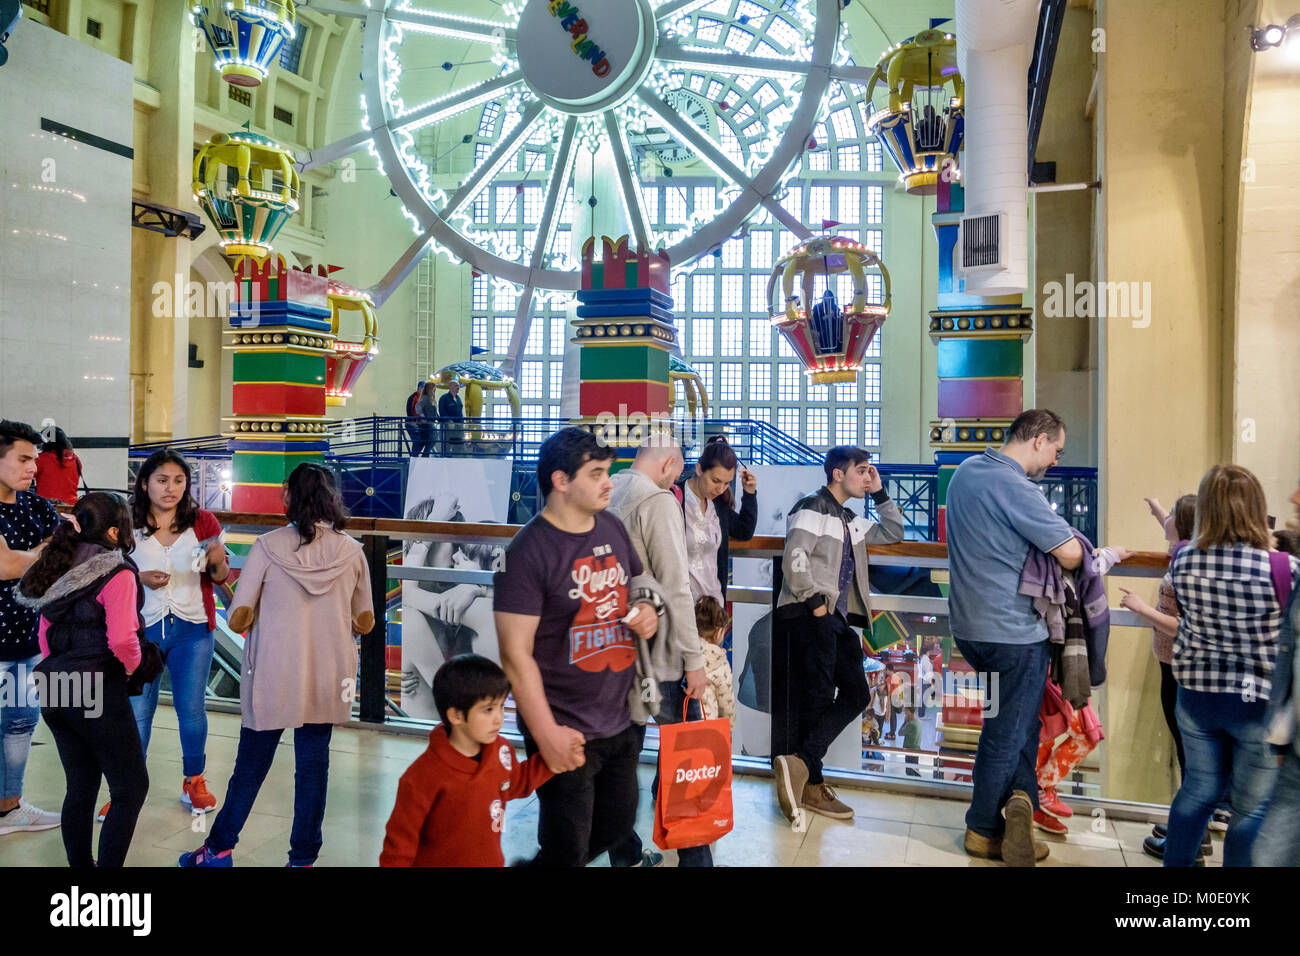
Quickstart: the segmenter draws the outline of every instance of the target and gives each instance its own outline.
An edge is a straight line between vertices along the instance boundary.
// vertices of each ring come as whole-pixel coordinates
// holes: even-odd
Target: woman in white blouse
[[[147,638],[159,645],[165,657],[182,748],[181,804],[194,813],[208,813],[216,807],[216,799],[208,790],[204,776],[207,727],[205,697],[214,652],[215,606],[213,585],[225,581],[230,571],[220,525],[212,513],[200,508],[191,494],[191,469],[185,458],[172,449],[161,449],[147,458],[136,479],[132,504],[135,544],[133,555],[145,593],[143,612]],[[136,719],[142,747],[147,754],[161,676],[130,700]],[[101,821],[109,808],[106,804],[99,814]]]

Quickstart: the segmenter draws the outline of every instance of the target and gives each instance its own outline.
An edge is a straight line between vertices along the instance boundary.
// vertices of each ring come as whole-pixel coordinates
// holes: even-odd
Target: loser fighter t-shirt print
[[[623,731],[631,721],[627,699],[635,677],[636,638],[621,621],[628,613],[628,583],[643,569],[622,523],[613,514],[597,513],[592,530],[584,534],[565,533],[538,514],[513,539],[505,554],[505,567],[494,576],[494,610],[540,617],[533,652],[553,715],[559,724],[579,730],[588,740],[609,738]]]

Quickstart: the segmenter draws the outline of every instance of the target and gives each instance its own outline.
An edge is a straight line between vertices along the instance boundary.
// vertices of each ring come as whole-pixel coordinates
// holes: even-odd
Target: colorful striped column
[[[1004,441],[1006,429],[1023,409],[1023,345],[1032,335],[1032,309],[1022,306],[1022,296],[983,297],[964,294],[957,269],[959,223],[964,206],[964,189],[958,184],[940,181],[933,223],[939,248],[938,308],[930,313],[929,337],[937,345],[937,408],[939,420],[930,423],[930,442],[939,469],[938,490],[938,539],[946,541],[946,492],[953,472],[963,459]]]
[[[290,473],[302,462],[323,460],[328,449],[326,409],[327,359],[333,352],[327,276],[286,267],[283,257],[273,255],[260,261],[244,256],[235,264],[240,294],[232,310],[224,348],[234,352],[232,416],[224,433],[232,451],[232,510],[256,513],[284,513],[280,489]]]
[[[626,235],[615,241],[603,236],[604,256],[602,262],[594,262],[594,237],[587,240],[582,249],[582,285],[578,295],[575,341],[580,345],[580,385],[579,416],[573,423],[597,429],[603,440],[619,449],[612,471],[629,466],[642,439],[655,430],[671,430],[672,396],[669,374],[669,356],[676,340],[669,287],[669,262],[665,252],[631,254]]]
[[[964,205],[964,188],[940,178],[933,224],[939,247],[939,275],[937,308],[930,313],[929,335],[937,348],[938,420],[930,423],[930,444],[938,470],[938,540],[946,541],[946,495],[952,476],[960,462],[1006,440],[1006,430],[1023,409],[1023,344],[1033,335],[1032,309],[1022,306],[1022,296],[983,297],[964,294],[957,266],[959,225]],[[943,749],[974,750],[977,744],[982,712],[970,667],[957,652],[950,637],[945,642],[945,691],[939,726]],[[939,584],[944,597],[948,595],[946,573]]]

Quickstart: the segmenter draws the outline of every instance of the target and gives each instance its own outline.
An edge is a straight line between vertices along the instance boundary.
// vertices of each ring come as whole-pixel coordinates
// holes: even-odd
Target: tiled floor
[[[812,815],[805,832],[795,832],[778,811],[767,780],[740,776],[734,783],[735,829],[715,845],[715,862],[731,866],[975,866],[1000,865],[967,857],[962,850],[964,803],[844,787],[838,792],[857,811],[855,820],[843,823]],[[337,727],[332,740],[329,793],[320,865],[351,866],[376,864],[400,775],[424,746],[423,739]],[[127,861],[131,866],[174,866],[179,853],[202,843],[201,819],[193,819],[178,801],[181,774],[179,742],[173,710],[158,708],[149,757],[151,787]],[[238,865],[282,866],[286,860],[292,812],[293,757],[287,734],[234,854]],[[1159,866],[1141,852],[1141,840],[1151,829],[1144,824],[1084,816],[1073,821],[1067,837],[1042,836],[1052,847],[1046,866]],[[47,809],[59,809],[65,784],[58,756],[47,729],[40,724],[26,775],[26,798]],[[0,835],[0,867],[29,865],[60,866],[66,863],[59,831]],[[235,756],[239,719],[233,715],[209,714],[208,786],[221,800]],[[503,846],[508,861],[529,856],[536,850],[536,797],[509,803]],[[653,770],[643,765],[638,830],[649,847],[653,809],[648,789]],[[1212,866],[1221,862],[1222,842],[1217,838]]]

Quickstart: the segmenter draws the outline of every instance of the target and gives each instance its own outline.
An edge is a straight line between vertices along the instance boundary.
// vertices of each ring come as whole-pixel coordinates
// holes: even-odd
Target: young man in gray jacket
[[[828,485],[797,502],[789,514],[782,566],[784,578],[776,613],[790,633],[793,686],[799,688],[792,703],[797,718],[795,752],[775,757],[773,763],[778,801],[787,818],[794,821],[799,807],[835,819],[852,819],[853,810],[837,798],[822,776],[822,760],[834,739],[865,710],[869,699],[861,639],[849,624],[870,627],[867,545],[902,541],[904,530],[901,512],[889,496],[866,451],[852,446],[837,446],[829,451],[823,463]],[[880,522],[857,516],[843,505],[851,498],[862,498],[871,493]]]
[[[656,686],[643,688],[658,696],[657,724],[681,723],[684,705],[689,698],[689,718],[701,719],[700,699],[706,684],[703,651],[695,624],[694,607],[690,589],[684,524],[681,508],[670,489],[685,466],[679,446],[670,435],[654,435],[642,443],[632,467],[614,476],[609,510],[621,519],[646,571],[658,581],[665,607],[660,632],[650,645],[650,657],[654,673],[643,678]],[[609,850],[611,866],[659,865],[662,855],[642,849],[641,840],[634,831],[624,843]],[[713,866],[708,845],[678,850],[680,866]]]

